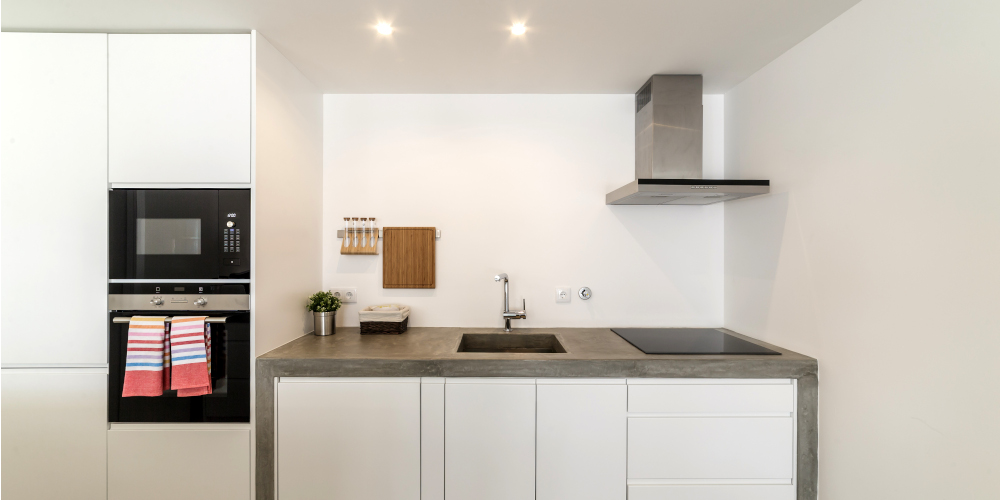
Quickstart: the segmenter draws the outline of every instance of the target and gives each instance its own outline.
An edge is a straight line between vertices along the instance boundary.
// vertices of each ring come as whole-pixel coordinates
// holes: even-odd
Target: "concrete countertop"
[[[798,434],[797,487],[799,500],[816,499],[817,465],[817,360],[728,330],[722,331],[781,353],[777,355],[646,355],[607,328],[516,328],[514,333],[546,333],[555,334],[567,353],[457,353],[462,333],[504,333],[499,328],[411,328],[401,335],[360,335],[358,327],[338,327],[335,335],[324,337],[306,335],[260,356],[256,361],[256,497],[261,500],[274,498],[274,380],[280,377],[492,377],[671,378],[789,378],[797,380],[797,418]]]
[[[607,328],[517,328],[514,333],[548,333],[556,335],[567,353],[459,353],[457,349],[463,333],[503,333],[501,329],[471,328],[411,328],[402,335],[360,335],[358,328],[340,327],[335,335],[324,337],[307,335],[260,356],[257,361],[258,379],[263,368],[277,376],[446,377],[464,376],[483,377],[710,377],[733,378],[793,378],[816,373],[817,364],[815,359],[726,330],[726,332],[782,353],[775,355],[646,355]]]

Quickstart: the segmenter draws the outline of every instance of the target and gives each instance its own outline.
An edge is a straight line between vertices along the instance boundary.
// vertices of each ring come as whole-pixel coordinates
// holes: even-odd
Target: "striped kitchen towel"
[[[205,322],[206,317],[187,317],[175,316],[172,321],[170,340],[171,361],[171,388],[177,391],[177,396],[182,397],[198,396],[212,393],[212,389],[208,369],[205,337],[206,333]]]
[[[127,337],[127,345],[125,375],[123,386],[122,397],[143,396],[161,396],[164,389],[164,369],[163,371],[165,317],[134,316],[130,319]]]
[[[170,377],[171,373],[170,350],[170,335],[171,323],[166,321],[164,331],[163,367],[163,390],[168,392],[171,388],[171,381]]]

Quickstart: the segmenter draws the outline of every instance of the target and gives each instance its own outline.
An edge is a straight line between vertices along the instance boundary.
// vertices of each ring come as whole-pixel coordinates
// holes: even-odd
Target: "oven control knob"
[[[153,305],[157,305],[156,306],[164,304],[163,303],[163,299],[159,297],[155,297],[149,302]]]
[[[203,306],[207,304],[207,300],[206,299],[202,297],[195,300],[193,303],[198,306]]]
[[[234,222],[232,221],[227,221],[226,226],[230,228],[232,228],[234,226]]]

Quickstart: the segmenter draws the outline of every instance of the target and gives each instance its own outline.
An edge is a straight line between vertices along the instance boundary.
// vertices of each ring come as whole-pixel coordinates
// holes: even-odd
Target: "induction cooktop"
[[[646,354],[663,354],[686,355],[713,354],[776,355],[780,353],[726,333],[718,329],[706,328],[612,328],[613,332]]]

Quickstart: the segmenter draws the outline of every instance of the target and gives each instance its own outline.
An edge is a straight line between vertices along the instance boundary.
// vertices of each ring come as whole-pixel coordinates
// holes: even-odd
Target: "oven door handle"
[[[207,317],[205,321],[207,323],[226,323],[229,318],[227,317]],[[125,324],[130,323],[131,316],[127,316],[123,317],[113,317],[113,323],[120,324]],[[166,317],[165,321],[168,322],[172,321],[172,317]]]

